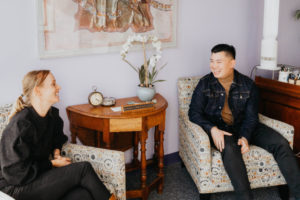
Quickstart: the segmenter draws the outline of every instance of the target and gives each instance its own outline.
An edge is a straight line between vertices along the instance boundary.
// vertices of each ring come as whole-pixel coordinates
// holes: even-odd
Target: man
[[[300,200],[300,170],[295,157],[286,139],[274,130],[258,122],[258,94],[256,86],[252,80],[234,69],[235,65],[235,47],[225,44],[217,44],[211,51],[210,65],[211,73],[202,78],[195,89],[192,98],[189,111],[189,119],[203,128],[209,136],[212,146],[216,147],[221,153],[224,166],[227,173],[231,181],[235,191],[236,198],[242,200],[247,200],[253,198],[250,190],[250,186],[244,162],[241,155],[249,151],[249,144],[253,144],[262,148],[273,154],[274,157],[292,192],[296,198],[296,200]]]

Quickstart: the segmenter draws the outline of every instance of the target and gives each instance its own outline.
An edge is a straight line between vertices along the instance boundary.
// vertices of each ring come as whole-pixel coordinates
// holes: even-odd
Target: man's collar
[[[215,78],[212,72],[211,72],[209,76],[209,83],[210,85],[214,85],[218,83],[217,79]]]
[[[236,86],[241,86],[242,84],[240,80],[240,73],[236,70],[234,68],[234,77],[232,85],[234,86],[238,85]]]

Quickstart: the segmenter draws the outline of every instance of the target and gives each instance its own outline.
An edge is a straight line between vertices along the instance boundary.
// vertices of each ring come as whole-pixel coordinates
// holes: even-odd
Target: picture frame
[[[38,20],[38,36],[39,58],[49,58],[107,53],[120,51],[128,36],[134,34],[151,34],[157,36],[162,43],[162,47],[175,47],[177,42],[176,38],[177,24],[177,0],[58,0],[36,0],[37,4]]]

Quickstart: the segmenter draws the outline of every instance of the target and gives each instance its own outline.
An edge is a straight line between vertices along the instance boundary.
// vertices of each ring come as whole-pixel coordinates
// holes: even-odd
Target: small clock
[[[93,106],[100,106],[102,104],[103,100],[103,96],[101,92],[97,91],[97,89],[94,85],[93,88],[94,91],[89,94],[88,99],[89,103]]]

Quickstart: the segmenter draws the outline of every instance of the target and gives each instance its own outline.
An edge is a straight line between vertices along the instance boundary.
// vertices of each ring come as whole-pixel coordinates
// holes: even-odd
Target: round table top
[[[116,107],[120,107],[123,105],[127,105],[128,101],[133,101],[137,103],[141,103],[143,102],[138,99],[138,97],[132,97],[126,98],[116,99],[116,104],[113,106],[102,106],[94,107],[89,104],[84,104],[69,106],[67,108],[67,112],[73,112],[81,114],[87,116],[98,118],[126,118],[143,117],[155,114],[165,110],[167,108],[168,104],[168,103],[163,96],[158,93],[157,93],[154,98],[158,101],[154,105],[154,109],[135,111],[128,111],[124,112],[120,111],[115,112],[110,108]]]

